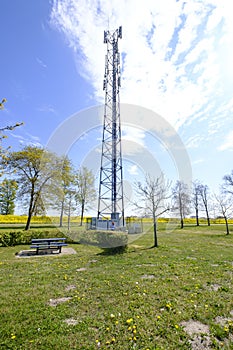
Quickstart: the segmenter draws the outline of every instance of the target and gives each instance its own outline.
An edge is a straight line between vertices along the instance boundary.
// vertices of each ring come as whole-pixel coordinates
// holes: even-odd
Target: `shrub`
[[[127,233],[118,231],[99,231],[89,230],[84,232],[77,234],[76,238],[81,244],[85,244],[97,246],[103,249],[107,252],[112,253],[117,253],[125,251],[127,247],[128,241],[128,237]]]
[[[110,248],[123,247],[127,246],[128,242],[128,237],[127,233],[123,232],[109,231],[96,231],[96,237],[98,244],[101,248]]]

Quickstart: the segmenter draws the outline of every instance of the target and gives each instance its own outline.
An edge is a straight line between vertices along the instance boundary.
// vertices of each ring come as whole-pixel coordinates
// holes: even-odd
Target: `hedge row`
[[[39,238],[46,238],[61,237],[61,232],[58,230],[53,230],[45,229],[37,230],[33,229],[35,230],[30,230],[26,231],[22,230],[6,232],[0,232],[0,246],[4,247],[9,246],[21,245],[26,244],[30,244],[32,239]],[[69,241],[69,237],[67,237],[68,242]]]

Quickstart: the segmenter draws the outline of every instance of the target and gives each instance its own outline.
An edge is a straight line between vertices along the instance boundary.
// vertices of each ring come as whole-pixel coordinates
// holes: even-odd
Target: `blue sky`
[[[57,132],[64,129],[68,120],[70,129],[77,128],[78,140],[69,144],[69,153],[76,164],[86,163],[93,164],[96,171],[100,157],[99,148],[101,136],[100,115],[93,124],[87,121],[86,109],[102,104],[104,100],[103,81],[106,47],[103,43],[103,30],[108,29],[115,29],[122,25],[124,38],[118,43],[122,56],[122,85],[120,94],[122,103],[152,111],[156,114],[141,123],[137,116],[129,125],[127,118],[123,116],[123,156],[125,160],[125,176],[135,180],[146,168],[139,156],[144,152],[149,152],[157,165],[165,174],[167,178],[177,179],[177,159],[173,159],[171,155],[181,142],[190,159],[193,180],[198,179],[209,186],[211,190],[217,190],[223,176],[232,171],[233,131],[233,23],[231,17],[231,3],[227,0],[191,0],[187,2],[173,0],[155,1],[91,0],[41,0],[37,1],[25,0],[1,0],[0,26],[1,34],[1,76],[0,83],[1,97],[7,98],[5,110],[1,112],[1,125],[12,124],[18,121],[24,121],[25,125],[9,134],[8,142],[15,151],[30,143],[46,146]],[[161,117],[161,133],[159,137],[156,113]],[[166,141],[166,132],[173,137],[173,143]],[[188,165],[184,162],[179,166],[185,169]],[[62,144],[63,136],[56,143]],[[72,115],[76,115],[75,124]]]

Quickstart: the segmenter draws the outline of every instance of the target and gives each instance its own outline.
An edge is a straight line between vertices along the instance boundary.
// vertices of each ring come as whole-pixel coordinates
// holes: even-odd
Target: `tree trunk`
[[[184,225],[184,221],[182,216],[180,220],[181,225],[181,229],[183,229]]]
[[[229,235],[229,229],[228,220],[226,216],[224,216],[226,227],[226,235]]]
[[[34,192],[34,187],[32,187],[30,197],[30,203],[28,213],[27,222],[25,228],[26,231],[30,229],[30,225],[33,212],[33,208]]]
[[[153,247],[158,247],[157,233],[157,229],[156,218],[154,218],[153,223],[153,227],[154,239],[154,243]]]
[[[81,220],[80,225],[81,227],[83,223],[84,211],[85,205],[85,201],[83,200],[82,199],[81,213]]]
[[[199,226],[199,222],[198,209],[196,209],[196,226]]]
[[[210,226],[210,220],[207,206],[205,205],[206,214],[207,220],[207,225]]]
[[[70,230],[70,219],[71,215],[70,210],[69,208],[68,217],[68,233]]]
[[[63,199],[61,203],[61,207],[60,218],[59,227],[62,227],[63,225],[63,220],[64,206],[64,201]]]

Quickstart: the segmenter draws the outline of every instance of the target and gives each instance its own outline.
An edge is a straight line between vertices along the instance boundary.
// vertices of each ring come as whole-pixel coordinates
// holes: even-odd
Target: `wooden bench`
[[[63,246],[67,246],[66,242],[65,244],[66,238],[44,238],[42,239],[32,239],[30,248],[32,248],[36,249],[36,254],[38,255],[40,250],[50,250],[52,253],[54,250],[58,250],[58,253],[61,253],[61,250]]]

